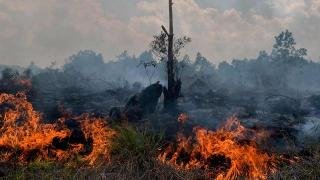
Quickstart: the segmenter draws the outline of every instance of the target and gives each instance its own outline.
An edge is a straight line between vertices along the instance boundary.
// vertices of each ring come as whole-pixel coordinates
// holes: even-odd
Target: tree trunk
[[[174,38],[173,27],[173,19],[172,4],[173,6],[172,0],[169,0],[169,23],[168,44],[168,51],[167,70],[168,82],[167,87],[168,89],[164,88],[164,109],[167,111],[175,111],[176,109],[177,104],[177,100],[180,95],[181,85],[181,80],[179,79],[176,80],[175,69],[175,65],[176,67],[173,51],[173,42]]]

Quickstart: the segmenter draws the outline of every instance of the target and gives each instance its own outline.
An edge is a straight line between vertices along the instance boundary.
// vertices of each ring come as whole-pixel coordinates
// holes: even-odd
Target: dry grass
[[[200,172],[194,171],[180,171],[166,165],[162,164],[157,161],[157,156],[163,145],[163,135],[149,133],[147,130],[140,130],[134,127],[128,126],[115,127],[118,132],[118,136],[114,139],[112,148],[111,161],[99,166],[88,166],[86,162],[79,157],[62,164],[51,161],[36,161],[23,165],[0,165],[0,169],[6,176],[2,177],[2,179],[27,179],[97,179],[106,179],[110,180],[115,179],[157,179],[161,180],[170,179],[198,179],[202,176]]]
[[[171,180],[200,179],[205,179],[205,172],[201,170],[185,171],[176,169],[157,161],[157,156],[164,143],[162,135],[149,133],[145,130],[138,130],[137,128],[126,126],[117,127],[118,135],[114,140],[111,157],[111,161],[100,166],[88,166],[80,157],[66,163],[60,164],[50,161],[39,161],[31,162],[23,166],[7,165],[9,164],[0,165],[0,171],[7,175],[0,179],[15,179],[19,180],[40,179],[101,179],[116,180],[120,179],[137,180],[135,179],[146,180],[153,179],[162,180],[173,179]],[[320,144],[309,149],[309,156],[300,156],[301,160],[298,163],[281,165],[278,172],[274,175],[270,175],[270,179],[308,179],[315,180],[320,178]]]
[[[293,180],[307,179],[310,180],[319,180],[320,178],[320,144],[315,144],[306,150],[307,155],[299,156],[299,160],[295,163],[282,165],[279,169],[277,173],[271,176],[270,175],[270,179],[274,179]]]

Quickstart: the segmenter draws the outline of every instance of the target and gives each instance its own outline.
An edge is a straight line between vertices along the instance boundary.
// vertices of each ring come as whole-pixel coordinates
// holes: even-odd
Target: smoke
[[[176,73],[182,82],[182,96],[178,100],[179,112],[187,113],[190,119],[188,123],[189,127],[200,126],[216,129],[219,124],[229,117],[235,115],[247,126],[253,127],[260,125],[267,129],[272,129],[278,137],[286,138],[281,134],[283,127],[294,140],[309,135],[305,132],[310,132],[315,138],[319,135],[309,129],[318,125],[309,121],[308,117],[319,118],[320,106],[319,94],[320,86],[317,79],[320,75],[320,64],[306,59],[304,49],[296,49],[293,42],[291,49],[277,49],[275,45],[272,53],[261,51],[258,57],[250,59],[235,59],[231,62],[222,62],[216,66],[210,60],[199,53],[194,59],[187,56],[178,59]],[[92,113],[107,117],[109,112],[116,107],[124,107],[132,96],[151,84],[158,82],[166,87],[166,63],[155,58],[151,51],[146,51],[138,56],[130,55],[126,50],[113,60],[105,59],[102,55],[91,50],[83,50],[69,57],[63,66],[57,67],[53,65],[47,68],[40,68],[35,64],[31,64],[28,68],[17,70],[3,70],[0,84],[1,92],[15,93],[24,88],[20,83],[29,77],[33,88],[27,93],[36,109],[44,113],[46,120],[50,121],[59,118],[61,106],[77,115],[84,113]],[[171,120],[177,118],[172,116],[166,119]],[[161,99],[159,104],[160,108],[163,100]]]

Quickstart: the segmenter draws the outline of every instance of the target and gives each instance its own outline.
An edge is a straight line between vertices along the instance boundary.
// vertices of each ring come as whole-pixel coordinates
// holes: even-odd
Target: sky
[[[167,26],[168,18],[167,0],[29,0],[0,0],[0,64],[27,66],[31,61],[43,67],[49,66],[53,62],[63,64],[67,58],[81,50],[89,49],[101,53],[106,61],[112,60],[126,49],[131,54],[138,55],[142,52],[149,49],[149,44],[153,36],[161,31],[161,25]],[[320,52],[320,0],[185,0],[174,0],[174,10],[175,36],[187,35],[193,39],[184,52],[193,57],[199,51],[212,62],[230,61],[235,58],[239,59],[256,57],[261,49],[270,52],[274,41],[274,36],[287,29],[293,32],[298,46],[308,48],[308,58],[319,62]]]

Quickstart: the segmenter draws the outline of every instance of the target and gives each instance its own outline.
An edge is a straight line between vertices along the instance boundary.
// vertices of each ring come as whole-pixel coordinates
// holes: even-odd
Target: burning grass
[[[0,94],[0,176],[4,171],[7,179],[35,179],[44,177],[50,179],[128,179],[129,176],[133,179],[227,179],[287,179],[291,177],[315,179],[320,176],[319,167],[319,147],[312,151],[310,156],[297,161],[284,164],[276,168],[276,164],[281,159],[279,155],[263,152],[258,145],[268,136],[268,132],[261,130],[257,131],[243,127],[237,118],[233,117],[228,120],[225,125],[216,131],[212,131],[202,128],[194,128],[194,137],[186,137],[181,134],[177,135],[177,142],[164,148],[164,139],[162,135],[152,133],[148,130],[126,125],[115,126],[111,129],[105,119],[93,117],[86,114],[76,117],[68,115],[51,124],[42,123],[41,114],[33,109],[32,105],[27,100],[24,94],[20,93],[16,95]],[[189,118],[184,114],[178,117],[179,123],[185,123]]]
[[[80,124],[81,133],[83,133],[83,143],[70,143],[70,138],[74,132],[70,129],[66,127],[65,123],[66,119],[59,119],[57,123],[51,124],[45,124],[41,122],[41,115],[33,109],[32,104],[28,102],[25,95],[19,92],[17,95],[3,94],[0,95],[1,114],[0,143],[1,154],[0,159],[1,162],[13,162],[25,163],[31,160],[48,160],[65,161],[82,153],[84,160],[88,161],[89,165],[94,165],[101,159],[108,160],[111,142],[111,138],[115,135],[115,131],[109,128],[103,119],[89,117],[89,115],[82,115],[73,119]],[[86,152],[88,147],[86,147],[87,143],[91,145],[89,152]],[[62,148],[62,144],[66,144],[66,146]]]
[[[159,160],[163,162],[171,165],[179,169],[203,169],[208,171],[208,177],[212,176],[218,179],[235,179],[242,177],[249,179],[266,179],[268,173],[275,171],[275,158],[272,156],[258,149],[257,142],[266,136],[267,132],[257,132],[253,130],[246,129],[234,116],[228,120],[224,126],[216,131],[212,131],[201,128],[194,128],[195,138],[187,138],[182,135],[178,135],[178,144],[169,146],[159,157]]]

